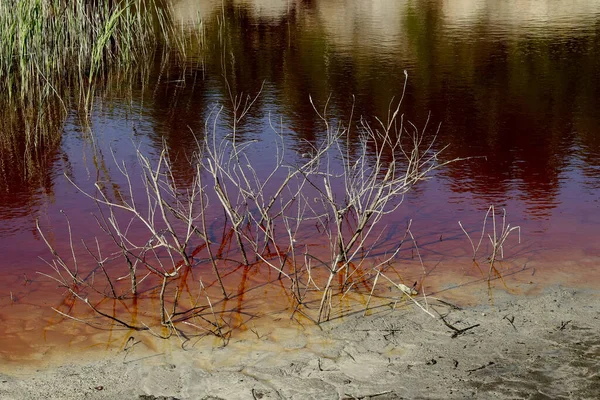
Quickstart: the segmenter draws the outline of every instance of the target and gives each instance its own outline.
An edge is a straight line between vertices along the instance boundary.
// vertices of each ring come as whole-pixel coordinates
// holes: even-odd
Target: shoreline
[[[381,307],[365,317],[360,312],[307,330],[263,327],[234,336],[226,347],[213,347],[203,342],[183,350],[173,341],[162,341],[162,349],[141,343],[126,352],[114,350],[101,359],[46,368],[36,372],[21,370],[17,377],[0,373],[0,399],[114,399],[316,399],[481,398],[598,398],[600,393],[600,296],[593,289],[577,289],[553,286],[536,295],[515,295],[496,289],[493,304],[459,307],[430,298],[429,307],[437,317],[433,318],[413,305],[396,308]]]

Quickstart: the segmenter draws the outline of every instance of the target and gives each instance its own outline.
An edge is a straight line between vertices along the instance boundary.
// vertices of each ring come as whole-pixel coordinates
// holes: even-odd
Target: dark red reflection
[[[148,82],[128,78],[130,98],[106,96],[104,109],[95,118],[97,130],[113,132],[97,143],[104,157],[93,154],[77,128],[66,124],[60,114],[54,116],[58,134],[32,151],[19,133],[0,143],[0,268],[3,357],[9,359],[32,352],[32,343],[46,341],[69,345],[69,339],[55,339],[66,322],[49,307],[87,317],[91,315],[59,286],[36,272],[51,273],[38,256],[50,256],[34,227],[36,217],[46,226],[48,238],[57,249],[68,254],[68,236],[59,209],[67,210],[77,237],[91,243],[98,232],[91,212],[97,212],[95,205],[75,190],[61,175],[65,171],[89,192],[99,177],[113,192],[123,188],[125,181],[116,170],[110,154],[116,147],[117,161],[136,166],[135,147],[127,142],[132,135],[152,158],[165,146],[174,160],[174,178],[183,192],[193,183],[196,145],[212,129],[230,133],[235,125],[238,141],[260,140],[253,162],[264,166],[274,146],[274,126],[291,152],[309,153],[323,137],[326,126],[317,113],[327,114],[333,127],[349,128],[348,154],[354,154],[362,120],[376,130],[402,95],[408,70],[407,90],[400,112],[405,115],[405,128],[421,130],[427,143],[435,137],[434,151],[448,145],[441,159],[468,158],[441,168],[433,178],[416,186],[397,213],[386,219],[387,230],[382,234],[383,244],[373,252],[373,262],[402,235],[410,218],[425,264],[423,269],[409,246],[390,267],[402,280],[439,293],[447,285],[486,280],[486,262],[472,263],[469,242],[458,226],[460,220],[471,235],[478,235],[488,205],[507,208],[509,223],[522,226],[522,244],[513,237],[506,247],[506,261],[497,266],[507,288],[539,287],[549,283],[596,285],[600,237],[600,113],[597,105],[600,94],[598,15],[542,34],[508,24],[469,23],[469,18],[452,20],[437,2],[389,2],[385,15],[398,15],[392,22],[375,13],[357,12],[350,4],[310,1],[292,2],[288,12],[273,17],[228,0],[206,20],[205,45],[186,58],[158,59],[149,67]],[[275,297],[279,308],[288,308],[294,299],[275,271],[252,260],[250,265],[229,264],[224,275],[231,298],[216,304],[220,316],[232,326],[241,327]],[[134,324],[156,309],[157,285],[145,282],[145,297],[95,302],[112,314],[125,313]],[[233,231],[224,225],[219,208],[213,208],[209,229],[217,258],[224,259],[236,251]],[[168,289],[178,293],[178,302],[193,303],[199,297],[199,278],[209,276],[210,265],[185,271]],[[356,267],[351,283],[367,294],[373,287],[367,264]],[[308,229],[299,236],[327,257],[328,250],[316,231]],[[245,118],[235,121],[235,102],[256,96],[263,89]],[[73,339],[89,333],[88,327],[70,327]],[[214,277],[202,282],[218,297]],[[192,257],[201,258],[206,249],[199,245]],[[266,257],[288,249],[271,247]],[[345,10],[347,19],[327,18]],[[219,123],[204,125],[220,111]],[[225,25],[216,20],[225,15]]]

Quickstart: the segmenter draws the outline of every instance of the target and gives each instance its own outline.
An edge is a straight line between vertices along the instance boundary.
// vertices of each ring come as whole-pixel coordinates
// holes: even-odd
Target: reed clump
[[[91,79],[112,67],[127,68],[147,58],[153,53],[158,31],[155,23],[156,7],[152,0],[102,1],[74,0],[5,0],[0,3],[0,89],[10,97],[24,101],[34,99],[38,100],[50,93],[60,94],[63,87],[80,83],[89,84]]]
[[[159,55],[163,59],[184,53],[184,47],[188,45],[171,22],[169,7],[158,0],[2,0],[0,4],[0,101],[0,173],[4,171],[3,165],[19,164],[18,172],[28,179],[37,175],[32,161],[44,156],[61,141],[63,123],[74,116],[83,127],[87,127],[94,99],[110,97],[113,90],[127,91],[136,85],[144,85],[150,66]],[[5,189],[8,180],[5,176],[0,179],[0,188]]]

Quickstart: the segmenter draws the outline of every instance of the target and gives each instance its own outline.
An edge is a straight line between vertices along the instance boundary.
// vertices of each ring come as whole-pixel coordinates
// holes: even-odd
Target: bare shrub
[[[287,150],[283,124],[270,123],[276,146],[273,158],[259,171],[253,163],[252,153],[259,144],[256,140],[240,140],[237,127],[257,99],[232,96],[232,117],[227,132],[220,125],[223,108],[217,107],[207,120],[203,134],[197,137],[197,153],[188,161],[195,174],[191,185],[178,187],[166,146],[155,161],[137,151],[140,173],[133,176],[128,165],[114,161],[126,183],[123,189],[109,191],[98,181],[94,193],[79,189],[97,204],[96,223],[113,244],[113,249],[102,249],[98,242],[93,247],[83,242],[83,247],[103,278],[105,289],[99,290],[89,271],[82,275],[72,238],[70,244],[71,254],[66,259],[45,240],[54,257],[49,263],[55,273],[52,277],[68,290],[69,294],[89,307],[97,314],[129,329],[151,330],[156,320],[168,333],[156,333],[163,338],[175,334],[183,339],[195,334],[214,334],[227,341],[232,328],[213,307],[231,296],[221,278],[227,265],[274,269],[294,300],[292,318],[298,311],[318,324],[331,318],[335,298],[343,298],[363,284],[369,293],[368,307],[379,279],[387,281],[427,312],[427,300],[423,305],[415,299],[417,289],[391,279],[388,269],[408,239],[419,252],[409,225],[401,238],[390,247],[382,238],[387,229],[385,218],[401,206],[405,196],[416,184],[427,179],[432,171],[450,162],[440,160],[439,155],[444,149],[434,149],[435,136],[427,141],[427,124],[421,129],[406,121],[400,111],[402,98],[391,107],[387,119],[371,124],[361,117],[356,125],[357,138],[352,137],[353,117],[346,126],[329,117],[327,103],[321,109],[312,104],[324,127],[323,134],[314,143],[305,143],[306,152],[300,154]],[[129,320],[106,312],[102,307],[102,297],[118,301],[153,294],[159,299],[159,315],[144,321]],[[207,215],[215,206],[223,210],[221,239],[214,241],[207,227]],[[196,294],[187,293],[185,305],[181,298],[192,274],[196,283]],[[202,283],[209,280],[220,288],[219,299]],[[195,266],[207,262],[212,266],[211,276]],[[504,234],[494,240],[501,251]],[[137,193],[135,180],[140,180],[143,190]],[[88,295],[101,299],[91,302]],[[119,275],[126,267],[126,275]]]

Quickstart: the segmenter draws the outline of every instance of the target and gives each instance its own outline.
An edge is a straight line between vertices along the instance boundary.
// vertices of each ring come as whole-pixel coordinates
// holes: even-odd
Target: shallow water
[[[600,248],[600,73],[600,4],[595,1],[513,1],[509,3],[479,0],[445,1],[331,1],[221,0],[212,2],[175,1],[172,16],[190,29],[202,18],[202,46],[193,47],[182,61],[150,66],[146,76],[125,92],[116,87],[96,103],[91,127],[97,140],[91,140],[73,112],[61,123],[61,141],[44,149],[26,165],[14,152],[1,154],[0,205],[0,301],[4,325],[0,337],[22,341],[22,345],[3,345],[3,356],[9,359],[16,353],[34,352],[35,342],[66,343],[41,334],[41,327],[54,327],[57,315],[49,308],[62,304],[62,294],[53,282],[36,273],[50,270],[39,258],[50,256],[34,226],[37,218],[56,247],[67,251],[68,237],[61,210],[66,210],[76,236],[90,240],[101,233],[90,214],[96,211],[94,203],[80,194],[63,176],[64,171],[88,191],[98,179],[115,186],[124,185],[112,158],[135,165],[135,146],[156,159],[163,144],[182,161],[174,166],[181,185],[190,184],[192,172],[183,157],[192,153],[195,141],[191,131],[202,136],[205,122],[218,105],[224,105],[223,120],[230,118],[230,95],[261,95],[239,128],[241,137],[262,141],[254,160],[259,170],[273,150],[270,121],[282,125],[287,148],[301,152],[321,137],[324,128],[309,101],[309,95],[320,108],[329,99],[329,114],[338,120],[386,118],[392,99],[402,96],[406,70],[409,78],[401,112],[420,129],[428,123],[426,137],[431,139],[437,131],[436,148],[450,145],[442,157],[471,159],[450,164],[411,192],[388,226],[402,232],[409,218],[428,272],[423,285],[431,291],[481,280],[488,271],[472,266],[469,243],[457,224],[460,220],[470,232],[477,233],[489,204],[506,208],[510,224],[521,226],[521,244],[513,235],[505,248],[504,278],[535,287],[556,283],[596,287]],[[400,261],[406,281],[422,280],[421,267],[406,253]]]

